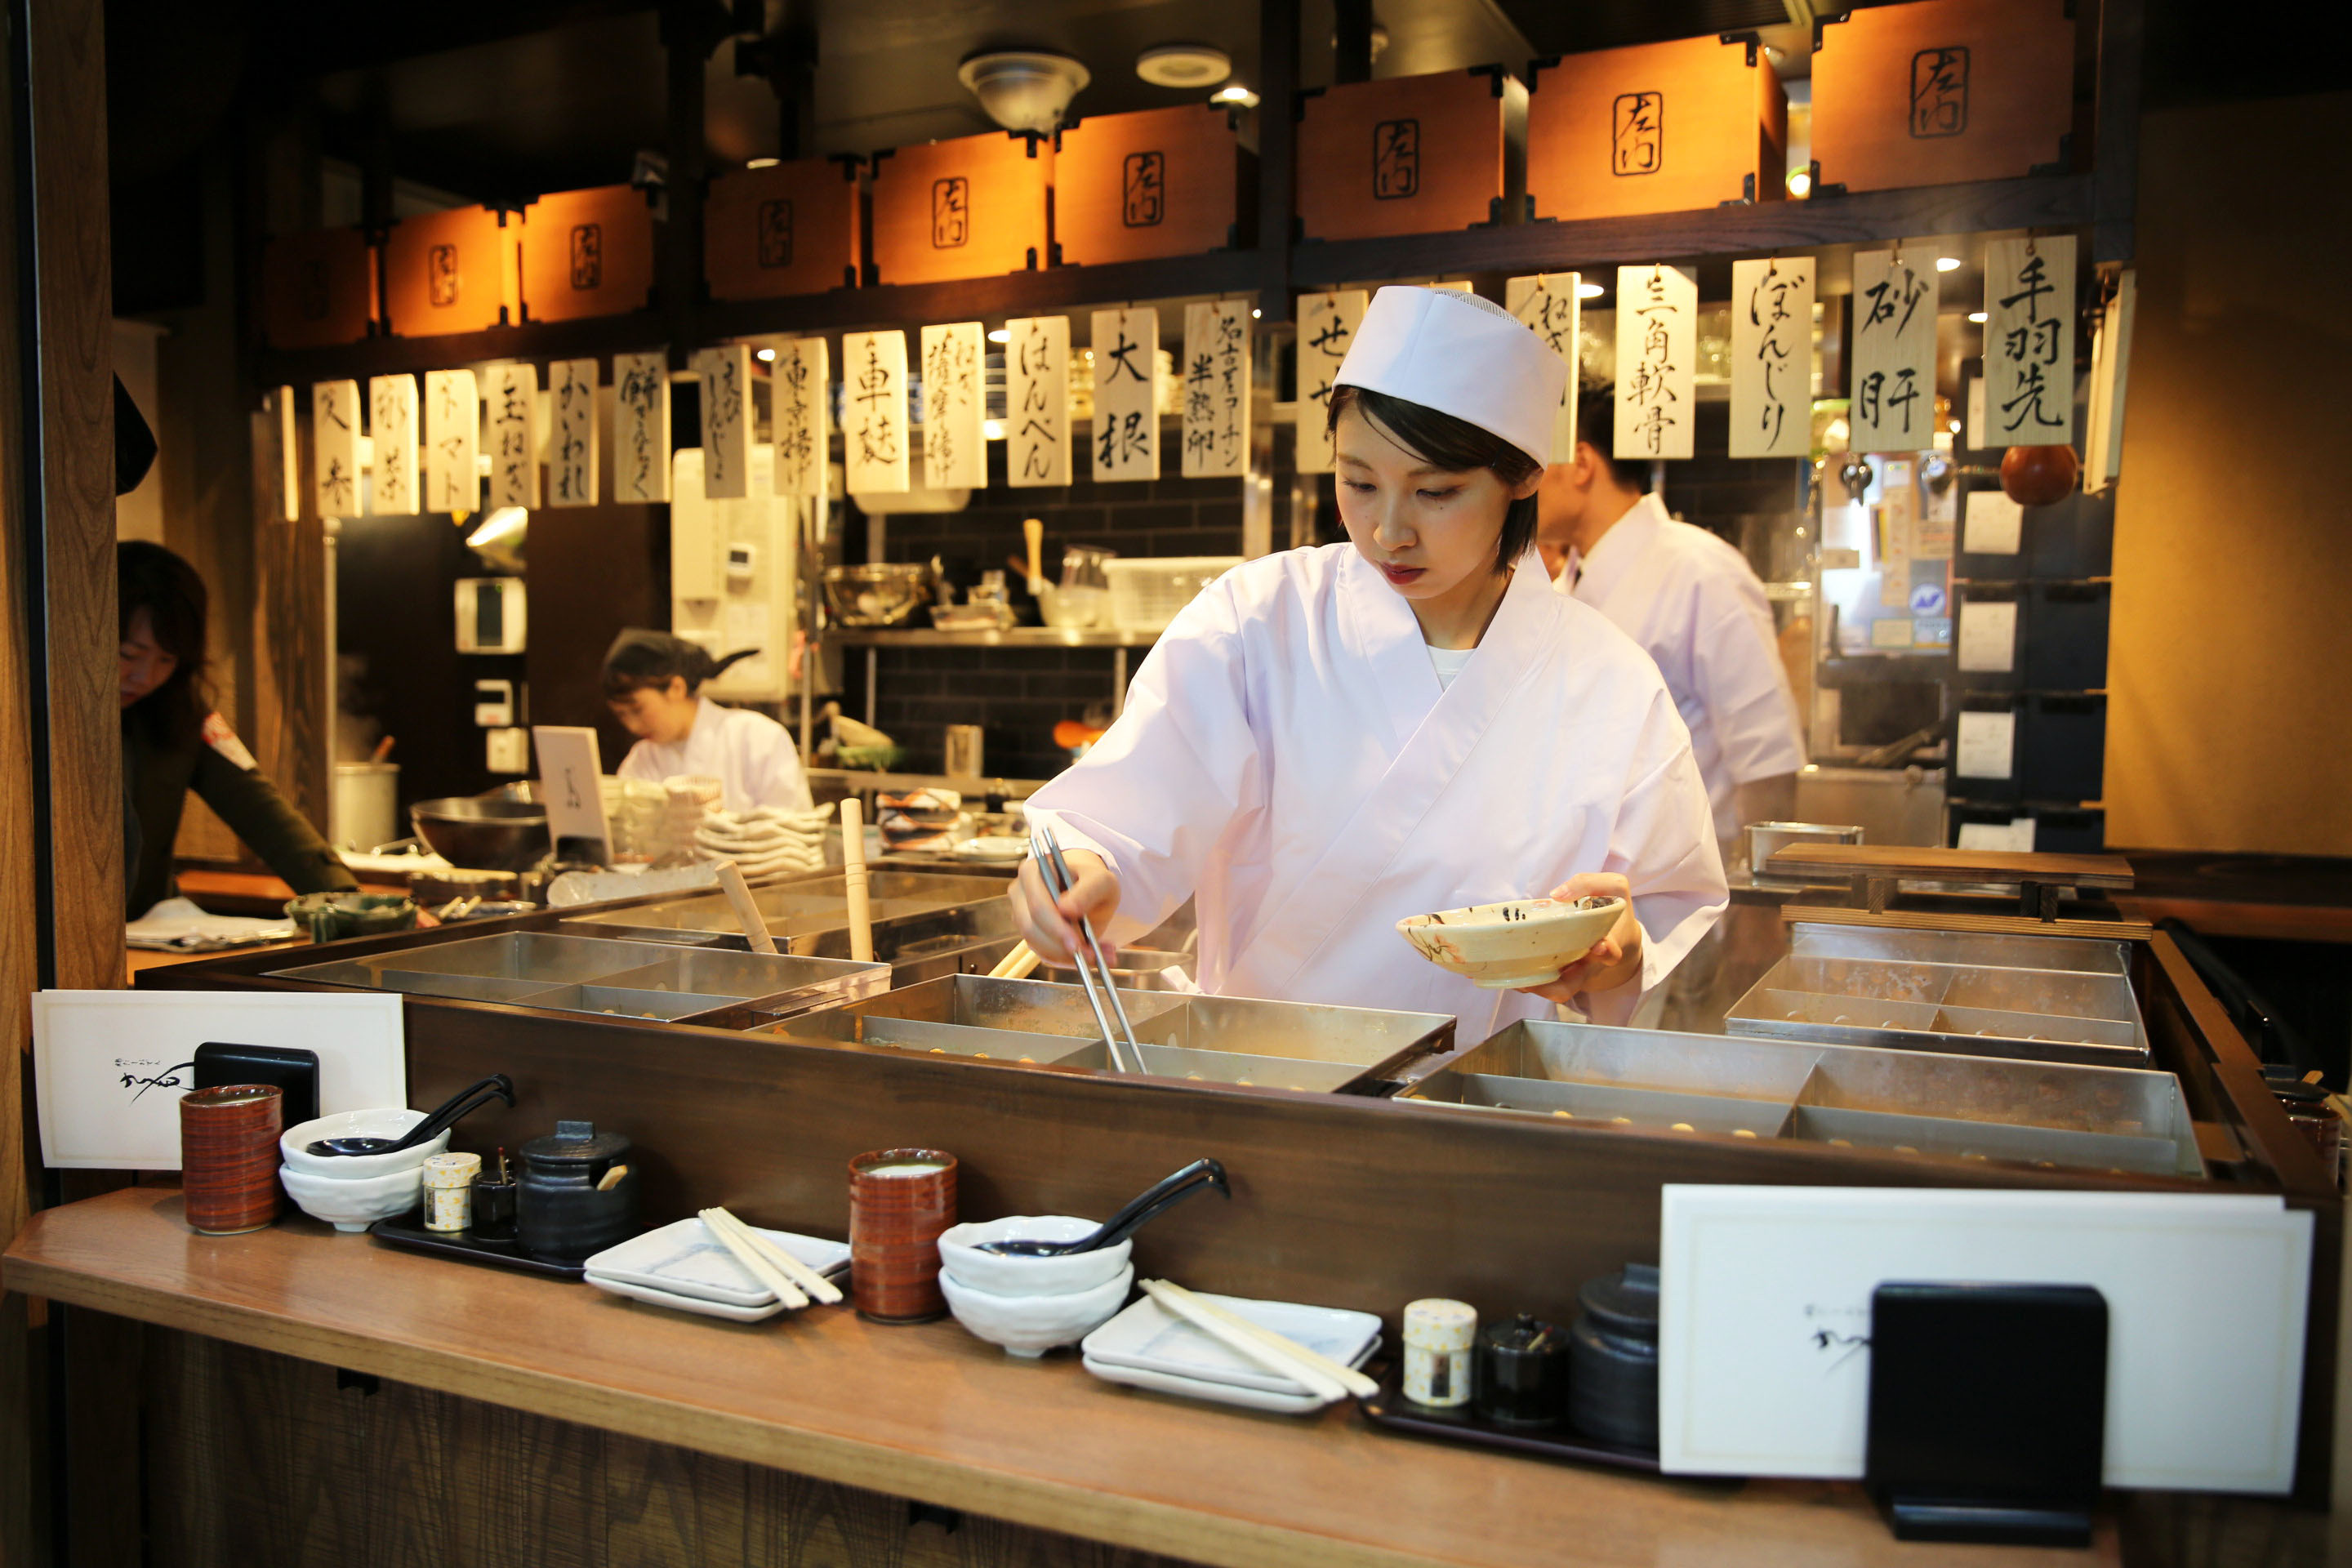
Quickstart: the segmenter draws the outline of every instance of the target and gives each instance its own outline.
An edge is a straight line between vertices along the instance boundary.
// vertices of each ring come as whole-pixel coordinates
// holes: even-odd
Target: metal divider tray
[[[496,1002],[550,1010],[709,1023],[722,1026],[747,1026],[812,1007],[837,1005],[886,989],[890,973],[886,965],[794,955],[765,955],[535,932],[509,932],[500,935],[429,944],[271,972],[274,977],[463,1000]]]
[[[2177,1079],[2165,1072],[1826,1044],[1766,1040],[1531,1021],[1519,1023],[1458,1056],[1398,1096],[1402,1102],[1444,1103],[1647,1130],[1795,1140],[1909,1153],[2171,1175],[2203,1175],[2189,1112]]]

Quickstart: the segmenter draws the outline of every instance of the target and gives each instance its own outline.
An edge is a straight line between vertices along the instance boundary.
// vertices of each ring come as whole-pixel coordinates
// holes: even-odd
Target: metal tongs
[[[1098,1024],[1113,1070],[1121,1073],[1143,1071],[1141,1051],[1120,1000],[1108,960],[1089,920],[1082,915],[1078,921],[1086,944],[1071,955]],[[1042,822],[1033,826],[1030,836],[1032,853],[1049,889],[1056,900],[1067,892],[1074,882],[1050,825]],[[1089,948],[1100,971],[1102,992],[1108,994],[1110,1012],[1107,1012],[1087,960]],[[1111,1014],[1116,1014],[1119,1036],[1123,1036],[1133,1065],[1121,1058],[1118,1037],[1111,1027]]]

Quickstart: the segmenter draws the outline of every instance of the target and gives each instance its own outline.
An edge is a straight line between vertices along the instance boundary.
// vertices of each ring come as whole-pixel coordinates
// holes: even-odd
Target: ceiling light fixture
[[[780,164],[781,160],[774,157],[761,157],[747,160],[744,166],[748,170],[759,170],[775,167]]]
[[[1009,330],[1005,328],[999,328],[989,331],[986,335],[989,342],[1001,344],[1009,342]]]
[[[1134,63],[1137,76],[1154,86],[1194,90],[1222,83],[1231,75],[1232,62],[1227,53],[1204,44],[1170,43],[1146,49]]]
[[[762,347],[756,351],[755,357],[763,362],[772,362],[776,356],[776,351],[772,347]]]
[[[1262,319],[1262,310],[1258,308],[1253,308],[1252,312],[1251,311],[1253,320]]]
[[[1959,258],[1942,256],[1937,258],[1935,263],[1936,270],[1940,273],[1948,273],[1958,269],[1963,264]]]
[[[1073,97],[1089,84],[1092,76],[1084,64],[1070,57],[1045,51],[989,51],[969,57],[959,65],[958,79],[975,95],[993,122],[1009,131],[1050,132],[1060,122]]]
[[[1812,179],[1809,168],[1799,168],[1789,173],[1786,179],[1787,187],[1791,196],[1801,199],[1807,198],[1811,188]]]
[[[1578,300],[1588,300],[1599,298],[1606,292],[1603,286],[1596,282],[1580,281],[1576,289]]]
[[[1239,83],[1231,83],[1211,95],[1211,101],[1251,109],[1257,107],[1260,101],[1259,95]]]
[[[1977,324],[1982,324],[1988,321],[1989,318],[1987,311],[1970,312],[1967,317],[1968,321]]]

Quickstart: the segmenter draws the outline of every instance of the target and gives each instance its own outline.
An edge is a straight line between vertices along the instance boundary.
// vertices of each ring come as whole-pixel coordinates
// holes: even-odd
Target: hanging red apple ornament
[[[2002,491],[2023,507],[2053,505],[2074,493],[2080,473],[2080,462],[2073,447],[2069,445],[2009,447],[2000,466]]]

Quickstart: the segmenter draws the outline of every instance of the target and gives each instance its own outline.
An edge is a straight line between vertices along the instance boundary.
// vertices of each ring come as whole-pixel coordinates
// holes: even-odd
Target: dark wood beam
[[[1300,0],[1260,0],[1260,104],[1257,112],[1259,164],[1257,243],[1261,264],[1258,276],[1262,320],[1269,324],[1291,320],[1290,239],[1294,208],[1296,126],[1294,109],[1298,83]]]
[[[2099,14],[2094,164],[2095,219],[2091,257],[2095,264],[2130,261],[2135,254],[2135,226],[2144,39],[2143,0],[2102,0]]]

